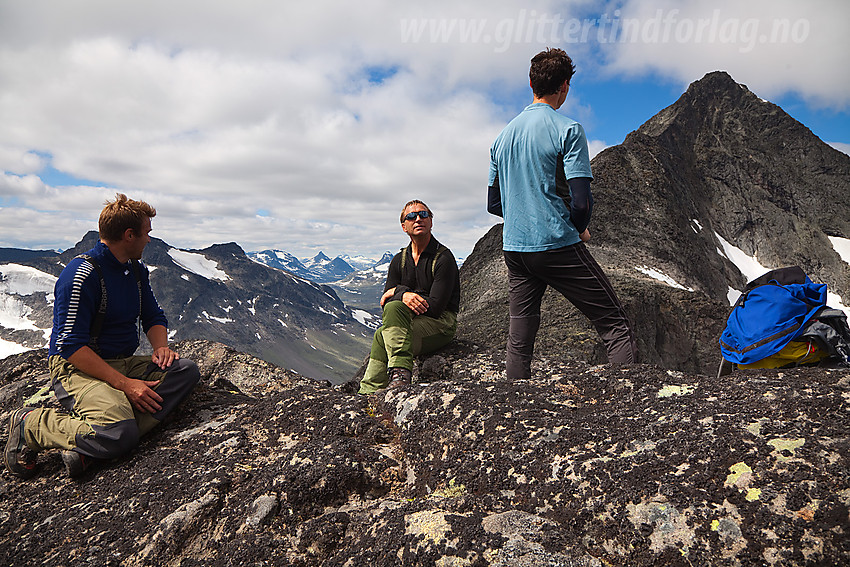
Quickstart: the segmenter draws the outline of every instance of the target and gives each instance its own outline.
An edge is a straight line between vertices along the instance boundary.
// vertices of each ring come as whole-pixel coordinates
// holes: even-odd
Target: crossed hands
[[[428,310],[429,306],[426,300],[421,296],[413,292],[405,292],[402,297],[403,303],[416,315],[420,315],[424,313]],[[383,294],[380,301],[380,305],[383,307],[386,302],[395,295],[395,288],[391,288]]]
[[[158,380],[151,381],[147,380],[131,378],[127,378],[122,390],[125,394],[133,406],[139,411],[145,413],[154,413],[162,409],[161,404],[163,399],[153,388],[159,384]],[[160,369],[165,370],[172,365],[173,362],[179,358],[178,354],[166,346],[155,348],[152,358],[152,362],[156,364]]]
[[[402,299],[403,303],[416,315],[420,315],[426,312],[429,306],[426,300],[421,296],[413,292],[404,292]]]

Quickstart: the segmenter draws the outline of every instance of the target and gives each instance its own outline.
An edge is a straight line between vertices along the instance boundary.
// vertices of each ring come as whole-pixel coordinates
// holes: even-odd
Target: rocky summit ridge
[[[412,385],[363,397],[310,380],[216,343],[189,340],[175,347],[199,363],[203,382],[170,421],[151,433],[130,456],[104,464],[77,481],[66,478],[58,451],[41,454],[41,474],[27,482],[0,475],[0,555],[8,565],[135,565],[456,566],[840,565],[850,563],[850,486],[847,473],[850,464],[850,374],[820,369],[739,373],[721,378],[675,372],[644,364],[625,368],[541,358],[535,362],[535,380],[506,381],[502,353],[460,340],[436,356],[420,359]],[[55,404],[43,394],[44,350],[0,360],[0,407],[4,416],[21,402]]]

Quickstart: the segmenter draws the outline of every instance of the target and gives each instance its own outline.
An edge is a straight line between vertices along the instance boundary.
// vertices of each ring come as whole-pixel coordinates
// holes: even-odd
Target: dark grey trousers
[[[631,325],[609,281],[584,244],[581,242],[571,246],[544,252],[504,252],[509,278],[509,301],[510,323],[507,350],[507,378],[530,378],[530,367],[535,339],[540,323],[540,309],[542,298],[547,286],[551,286],[565,297],[591,321],[605,344],[610,362],[623,363],[636,363],[637,349]]]

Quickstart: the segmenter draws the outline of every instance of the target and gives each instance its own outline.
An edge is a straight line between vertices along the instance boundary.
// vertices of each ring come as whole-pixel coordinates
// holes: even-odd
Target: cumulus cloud
[[[828,142],[830,146],[831,146],[835,149],[844,153],[850,155],[850,143],[834,142]]]
[[[158,211],[153,234],[180,248],[202,248],[214,243],[236,241],[248,250],[277,247],[304,257],[318,252],[379,255],[406,242],[397,222],[399,207],[410,198],[422,198],[436,211],[435,234],[461,256],[470,252],[476,240],[498,219],[484,212],[489,145],[506,122],[530,100],[527,78],[529,56],[545,46],[563,45],[582,65],[582,73],[654,72],[687,81],[723,63],[746,65],[747,74],[732,74],[761,94],[773,89],[792,89],[837,105],[848,93],[846,72],[815,81],[801,63],[805,57],[827,64],[841,55],[845,36],[835,37],[833,21],[787,2],[758,3],[771,17],[810,18],[813,27],[805,43],[789,45],[803,54],[779,52],[790,72],[776,72],[759,43],[747,57],[733,57],[741,45],[685,45],[682,49],[650,43],[611,44],[600,41],[597,3],[588,0],[466,3],[445,0],[414,4],[376,0],[296,4],[264,0],[196,0],[117,3],[111,0],[81,0],[72,4],[32,0],[4,4],[0,21],[0,117],[5,137],[0,143],[0,246],[67,248],[95,224],[102,202],[118,191],[149,201]],[[673,2],[630,0],[604,7],[612,15],[644,20],[675,9]],[[592,103],[574,94],[563,110],[582,121],[593,118]],[[679,7],[680,18],[700,18],[707,8],[697,1]],[[721,12],[745,17],[754,12],[728,0],[719,4]],[[599,140],[590,142],[594,155],[607,145]]]
[[[174,245],[194,248],[233,239],[247,248],[281,247],[305,254],[319,250],[377,253],[397,245],[404,236],[395,224],[399,206],[414,196],[426,200],[454,224],[444,226],[448,244],[468,250],[494,220],[483,211],[489,145],[509,113],[476,88],[511,81],[527,73],[528,46],[511,50],[511,43],[461,36],[457,24],[493,33],[499,21],[515,21],[519,10],[508,2],[490,4],[486,13],[445,2],[410,8],[383,2],[317,4],[295,8],[280,2],[154,2],[119,6],[105,1],[80,2],[71,9],[38,0],[5,8],[0,31],[0,77],[7,86],[0,107],[7,136],[0,151],[0,166],[5,171],[0,204],[5,217],[42,215],[53,228],[47,233],[3,231],[4,245],[50,243],[73,244],[80,221],[92,224],[104,199],[118,190],[150,201],[159,211],[154,230]],[[37,178],[47,166],[74,178],[94,180],[105,187],[50,186]],[[538,2],[540,13],[552,10],[548,2]]]
[[[806,2],[791,0],[755,0],[744,2],[737,0],[626,0],[609,4],[608,14],[612,21],[604,26],[613,40],[598,44],[607,61],[604,67],[606,73],[632,76],[653,73],[688,84],[710,70],[726,70],[739,82],[747,84],[750,90],[768,98],[793,91],[814,104],[840,109],[850,108],[850,74],[837,71],[846,67],[846,53],[850,52],[850,37],[846,32],[846,22],[850,20],[850,3],[836,0],[813,0]]]

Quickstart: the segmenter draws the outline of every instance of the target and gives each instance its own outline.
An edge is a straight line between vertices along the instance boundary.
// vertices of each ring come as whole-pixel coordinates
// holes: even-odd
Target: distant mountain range
[[[393,253],[387,252],[377,261],[363,256],[355,256],[341,255],[332,260],[322,252],[310,259],[299,259],[287,252],[279,250],[264,250],[264,251],[248,253],[248,257],[261,264],[280,270],[285,270],[298,276],[319,283],[326,283],[336,291],[343,302],[350,306],[370,312],[376,315],[380,314],[379,300],[385,284],[389,263],[393,257]]]
[[[379,317],[381,312],[379,302],[385,286],[389,266],[394,254],[387,251],[380,260],[367,269],[361,269],[353,272],[341,280],[328,284],[335,289],[341,300],[349,306],[358,308],[372,313]]]
[[[344,305],[333,288],[300,276],[297,272],[274,268],[248,256],[236,243],[220,244],[201,250],[180,250],[154,238],[145,250],[143,260],[151,270],[151,284],[168,318],[171,339],[212,339],[313,378],[339,382],[352,376],[367,354],[376,319],[371,313]],[[0,248],[0,357],[29,348],[38,348],[46,345],[52,323],[53,286],[63,267],[75,256],[90,249],[98,240],[97,232],[89,232],[75,247],[62,253]],[[344,263],[350,275],[354,270],[343,260],[331,261],[321,253],[300,273],[315,274],[321,267],[326,275]],[[282,264],[289,258],[283,252],[273,255]]]
[[[392,256],[388,251],[379,261],[363,256],[354,256],[342,255],[331,259],[322,252],[311,258],[300,259],[287,252],[273,249],[256,252],[251,252],[247,254],[250,259],[267,266],[288,271],[303,278],[319,283],[336,282],[359,270],[368,270],[384,262],[388,262]]]

